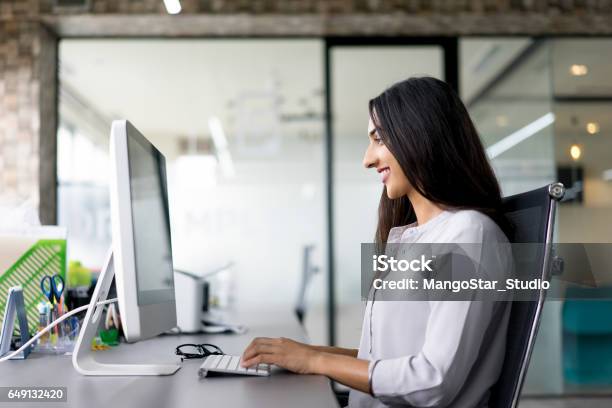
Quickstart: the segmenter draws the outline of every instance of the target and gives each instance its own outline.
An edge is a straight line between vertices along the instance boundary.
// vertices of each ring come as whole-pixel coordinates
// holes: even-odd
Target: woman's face
[[[375,168],[380,175],[382,183],[385,183],[387,195],[390,199],[396,199],[408,194],[411,190],[411,186],[399,164],[388,148],[384,144],[373,122],[370,117],[368,128],[369,144],[364,156],[363,163],[366,168]]]

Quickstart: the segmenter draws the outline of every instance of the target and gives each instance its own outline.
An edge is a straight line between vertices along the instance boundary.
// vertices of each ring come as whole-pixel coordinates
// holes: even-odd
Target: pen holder
[[[60,323],[40,338],[36,347],[36,352],[51,354],[62,354],[71,353],[74,348],[79,331],[80,326],[78,317],[75,316]],[[40,318],[39,331],[55,320],[61,317],[56,307],[47,302],[39,304],[39,312]],[[67,312],[65,309],[63,312]]]

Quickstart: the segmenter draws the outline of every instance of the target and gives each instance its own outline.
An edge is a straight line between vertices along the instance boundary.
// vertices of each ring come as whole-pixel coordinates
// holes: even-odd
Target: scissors
[[[65,287],[65,282],[62,276],[56,274],[52,275],[45,275],[41,280],[40,286],[43,294],[44,294],[52,305],[59,303],[63,292]]]
[[[60,303],[60,308],[59,312],[62,313],[62,304],[61,299],[65,286],[65,282],[61,275],[56,274],[52,275],[47,275],[43,276],[40,283],[41,291],[48,299],[51,305],[50,315],[48,317],[49,322],[54,321],[57,317],[56,303]],[[54,345],[59,335],[58,325],[55,328],[55,340],[52,341]]]

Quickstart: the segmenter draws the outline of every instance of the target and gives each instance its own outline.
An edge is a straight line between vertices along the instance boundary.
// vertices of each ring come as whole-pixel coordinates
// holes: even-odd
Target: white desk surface
[[[25,361],[13,360],[0,364],[0,386],[67,386],[67,402],[40,402],[32,403],[20,402],[12,405],[22,408],[31,407],[77,407],[81,408],[158,407],[186,408],[199,407],[338,407],[328,379],[322,376],[298,375],[275,368],[271,377],[215,377],[202,379],[198,378],[197,372],[202,360],[185,360],[180,370],[172,376],[156,377],[87,377],[79,375],[73,368],[70,356],[55,356],[33,353]],[[225,353],[239,355],[254,336],[272,337],[282,336],[304,341],[306,335],[290,310],[267,309],[259,311],[238,313],[233,320],[250,326],[246,335],[166,335],[133,344],[123,344],[110,350],[97,352],[99,362],[166,362],[179,361],[174,354],[175,346],[184,343],[212,343],[221,347]],[[11,404],[0,403],[0,408]]]

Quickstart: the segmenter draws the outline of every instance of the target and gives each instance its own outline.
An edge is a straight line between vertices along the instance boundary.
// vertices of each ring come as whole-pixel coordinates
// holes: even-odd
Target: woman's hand
[[[308,345],[285,338],[272,338],[258,337],[253,340],[245,350],[242,356],[241,366],[248,367],[261,363],[274,364],[294,372],[302,374],[315,374],[317,370],[317,362],[320,352],[315,350]]]
[[[356,350],[333,348],[318,346],[312,346],[294,341],[286,338],[255,338],[244,351],[241,361],[242,367],[249,367],[261,363],[274,364],[294,372],[302,374],[316,374],[325,375],[350,387],[366,393],[370,393],[368,377],[368,369],[369,361],[355,358]]]

